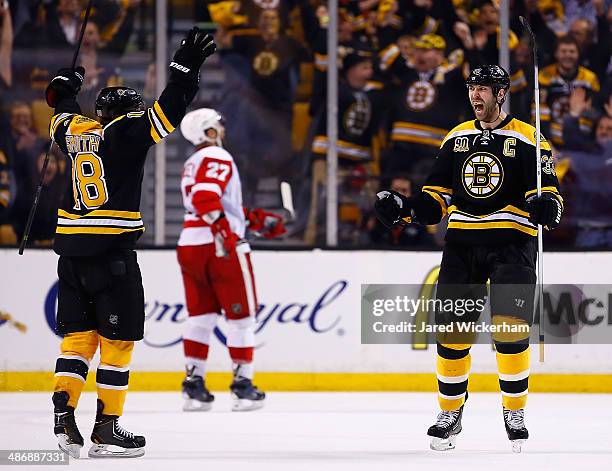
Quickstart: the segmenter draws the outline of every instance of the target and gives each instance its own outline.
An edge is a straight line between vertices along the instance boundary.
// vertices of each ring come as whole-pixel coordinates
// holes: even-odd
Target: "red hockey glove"
[[[217,257],[226,256],[235,251],[239,238],[236,234],[232,232],[229,223],[223,212],[219,217],[210,225],[215,242]]]
[[[281,236],[286,233],[282,217],[271,212],[266,211],[260,208],[256,208],[251,210],[245,210],[245,215],[247,219],[249,230],[260,236],[271,239]]]

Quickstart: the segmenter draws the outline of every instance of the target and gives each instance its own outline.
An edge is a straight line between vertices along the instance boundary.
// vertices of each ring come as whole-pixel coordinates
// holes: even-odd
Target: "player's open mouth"
[[[476,112],[480,112],[483,111],[484,107],[484,104],[480,103],[475,103],[474,102],[473,107]]]

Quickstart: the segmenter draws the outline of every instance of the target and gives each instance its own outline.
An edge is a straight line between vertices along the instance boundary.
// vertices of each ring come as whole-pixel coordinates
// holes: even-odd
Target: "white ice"
[[[70,459],[70,469],[100,470],[241,471],[301,470],[320,471],[400,470],[407,471],[501,471],[558,470],[587,471],[612,470],[612,441],[610,430],[612,419],[612,395],[568,394],[530,394],[525,420],[531,435],[522,454],[513,454],[504,430],[499,394],[471,394],[464,413],[463,430],[459,437],[456,451],[436,452],[429,450],[426,429],[435,420],[437,405],[434,393],[269,393],[266,408],[253,412],[230,412],[230,397],[224,393],[218,394],[212,412],[192,413],[181,412],[182,399],[178,393],[135,393],[129,393],[121,424],[127,429],[147,436],[146,456],[134,459]],[[54,449],[57,445],[52,432],[51,394],[47,393],[0,393],[0,449]],[[79,405],[77,420],[86,443],[81,456],[86,456],[95,407],[95,394],[85,392]],[[22,466],[16,469],[67,469],[54,466]]]

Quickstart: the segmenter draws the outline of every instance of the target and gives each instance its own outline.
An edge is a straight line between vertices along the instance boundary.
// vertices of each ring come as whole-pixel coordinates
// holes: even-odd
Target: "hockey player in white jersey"
[[[196,146],[196,152],[185,161],[181,184],[183,202],[185,207],[184,226],[178,242],[177,253],[182,273],[189,317],[183,335],[183,342],[186,365],[186,377],[182,385],[185,411],[210,410],[214,397],[205,386],[206,362],[212,333],[223,311],[227,321],[226,343],[233,365],[233,381],[230,387],[234,411],[254,410],[264,406],[265,393],[252,384],[254,371],[253,360],[255,317],[258,306],[249,246],[245,238],[247,228],[269,239],[285,233],[282,220],[279,216],[259,209],[248,211],[243,208],[241,185],[237,168],[232,157],[222,146],[225,130],[221,115],[214,110],[204,108],[187,113],[180,126],[183,136]]]

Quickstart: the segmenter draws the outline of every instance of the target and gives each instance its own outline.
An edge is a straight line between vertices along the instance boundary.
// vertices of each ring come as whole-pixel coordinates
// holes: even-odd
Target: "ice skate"
[[[91,437],[93,444],[88,453],[89,458],[111,458],[115,457],[124,458],[139,457],[144,455],[145,437],[137,435],[127,431],[120,426],[118,422],[119,417],[112,415],[106,415],[102,413],[104,405],[98,398],[98,409],[95,423]]]
[[[84,444],[83,438],[78,429],[75,419],[74,412],[74,408],[67,405],[69,398],[68,392],[63,391],[53,393],[52,399],[54,406],[54,432],[58,439],[58,447],[70,456],[74,458],[80,458],[80,451]]]
[[[504,406],[503,410],[503,414],[505,426],[508,437],[511,442],[513,452],[518,453],[522,452],[522,445],[525,443],[529,436],[528,430],[526,428],[524,422],[524,409],[512,410],[506,409]]]
[[[455,411],[441,411],[438,415],[436,423],[427,430],[427,435],[433,437],[430,446],[431,449],[437,451],[447,451],[455,448],[456,438],[458,434],[462,431],[461,420],[462,416],[463,406],[461,408]]]
[[[201,376],[187,375],[182,384],[182,393],[185,400],[183,407],[183,411],[207,411],[211,409],[215,397],[206,389],[204,380]]]
[[[254,385],[250,379],[240,376],[236,376],[230,387],[233,402],[232,407],[232,411],[246,411],[255,410],[263,407],[265,398],[265,393],[261,391]]]

